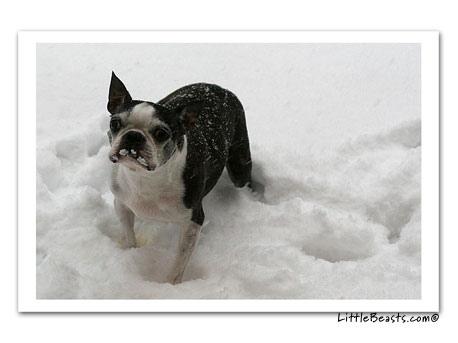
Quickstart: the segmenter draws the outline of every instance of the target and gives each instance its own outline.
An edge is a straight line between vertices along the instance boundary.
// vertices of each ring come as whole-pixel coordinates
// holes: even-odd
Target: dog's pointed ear
[[[201,101],[197,101],[190,103],[180,107],[176,109],[176,112],[179,113],[181,119],[185,127],[189,129],[193,127],[197,121],[203,106],[203,102]]]
[[[125,86],[120,79],[116,76],[114,72],[112,72],[110,85],[109,92],[107,108],[110,113],[113,114],[122,106],[132,101],[132,99],[128,91]]]

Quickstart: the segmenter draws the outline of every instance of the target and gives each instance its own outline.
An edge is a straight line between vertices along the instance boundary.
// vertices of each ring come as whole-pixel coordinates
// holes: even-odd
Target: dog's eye
[[[121,127],[121,123],[118,119],[114,119],[110,121],[110,128],[113,132],[117,132]]]
[[[156,130],[155,130],[153,135],[155,139],[159,142],[163,142],[169,138],[169,133],[163,129],[158,129]]]

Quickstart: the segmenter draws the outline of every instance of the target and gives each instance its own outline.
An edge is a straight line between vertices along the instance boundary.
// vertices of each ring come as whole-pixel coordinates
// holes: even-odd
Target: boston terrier
[[[110,188],[115,197],[114,206],[122,227],[122,248],[136,248],[136,240],[134,230],[134,221],[136,216],[145,220],[157,220],[172,223],[181,228],[181,233],[178,251],[174,265],[168,277],[168,282],[174,285],[181,282],[187,264],[197,244],[204,219],[202,200],[216,184],[225,166],[230,178],[236,187],[245,187],[257,197],[263,192],[263,186],[251,179],[252,164],[244,111],[241,103],[233,93],[216,85],[203,83],[193,84],[180,88],[156,103],[140,100],[133,100],[124,83],[112,72],[107,108],[111,114],[108,135],[111,147],[108,157],[113,164],[110,180]]]

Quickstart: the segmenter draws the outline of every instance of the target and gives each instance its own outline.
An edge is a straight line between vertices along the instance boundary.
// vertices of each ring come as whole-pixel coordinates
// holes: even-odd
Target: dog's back
[[[232,181],[238,187],[242,187],[250,183],[251,169],[251,160],[248,137],[243,106],[233,93],[216,85],[203,83],[197,83],[180,88],[157,103],[172,108],[176,108],[193,103],[202,103],[202,108],[194,126],[187,134],[188,153],[183,177],[186,185],[185,203],[190,206],[196,199],[195,191],[199,185],[205,184],[201,197],[205,196],[215,185],[225,166]]]

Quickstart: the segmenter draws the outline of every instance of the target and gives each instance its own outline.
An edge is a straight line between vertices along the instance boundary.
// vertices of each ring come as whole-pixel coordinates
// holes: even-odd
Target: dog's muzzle
[[[146,170],[151,171],[155,169],[155,166],[149,164],[145,152],[146,139],[144,135],[137,131],[127,131],[123,136],[118,147],[118,151],[109,155],[109,159],[114,163],[124,160],[134,162]]]

